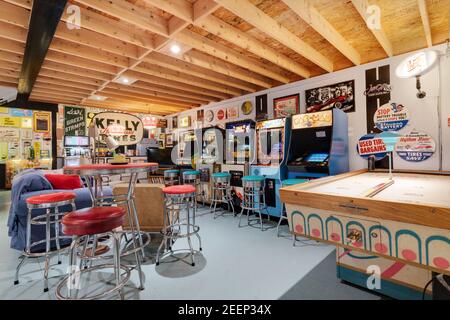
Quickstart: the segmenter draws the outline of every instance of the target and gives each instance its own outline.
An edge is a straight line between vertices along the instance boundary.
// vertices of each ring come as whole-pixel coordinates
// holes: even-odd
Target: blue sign
[[[20,109],[11,108],[10,111],[10,115],[16,117],[31,117],[33,116],[33,112],[32,110]]]

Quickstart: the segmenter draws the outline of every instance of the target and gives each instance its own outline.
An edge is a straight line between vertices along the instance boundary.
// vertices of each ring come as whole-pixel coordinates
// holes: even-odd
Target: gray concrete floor
[[[227,216],[214,220],[205,207],[198,212],[197,222],[200,226],[204,251],[196,256],[196,266],[192,268],[187,259],[176,259],[169,257],[163,260],[159,266],[155,266],[154,259],[157,247],[161,241],[157,234],[153,236],[151,245],[145,250],[148,258],[143,267],[145,282],[145,289],[141,291],[136,288],[139,281],[137,271],[132,271],[131,278],[124,291],[126,299],[226,299],[301,299],[340,298],[339,291],[334,282],[330,284],[330,289],[337,290],[335,294],[321,296],[319,290],[315,290],[314,282],[301,280],[308,276],[320,282],[320,277],[314,276],[314,270],[334,251],[334,247],[306,240],[293,247],[290,237],[277,238],[275,228],[264,232],[252,227],[238,228],[238,219],[232,216]],[[43,293],[43,260],[31,260],[22,268],[19,285],[13,286],[14,273],[20,252],[9,248],[9,239],[7,235],[6,221],[9,208],[9,192],[0,192],[0,299],[55,299],[55,286],[67,271],[67,257],[64,255],[62,265],[56,265],[56,258],[53,258],[50,273],[50,289],[48,293]],[[105,270],[94,274],[82,283],[83,292],[93,292],[110,280],[111,270]],[[354,288],[350,289],[345,287],[346,293],[345,297],[355,299],[368,299],[376,297]],[[329,269],[329,275],[335,275],[335,267],[332,261],[319,269],[321,273]],[[174,249],[187,248],[185,240],[178,240]],[[320,292],[333,277],[325,277],[320,286]],[[194,238],[194,247],[198,243]],[[184,258],[182,253],[178,258]]]

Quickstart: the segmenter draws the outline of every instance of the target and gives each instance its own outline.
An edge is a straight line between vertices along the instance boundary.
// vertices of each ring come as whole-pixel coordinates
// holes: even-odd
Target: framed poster
[[[48,133],[50,132],[50,128],[51,114],[48,112],[34,112],[33,115],[33,129],[35,133]]]
[[[175,116],[173,117],[172,118],[172,128],[174,129],[178,128],[178,118],[179,117]]]
[[[173,134],[166,134],[166,146],[168,147],[172,147],[173,145]]]
[[[239,117],[239,110],[238,106],[227,107],[227,119],[235,119]]]
[[[299,103],[300,99],[300,94],[296,94],[294,95],[287,96],[273,99],[274,114],[274,118],[279,118],[286,117],[300,113],[300,107]]]
[[[204,109],[199,109],[201,110],[197,110],[197,121],[201,123],[204,121]]]
[[[64,106],[64,135],[71,136],[84,136],[86,133],[86,118],[85,109],[83,108],[71,106]]]
[[[189,116],[184,116],[179,119],[179,127],[182,128],[186,128],[191,126],[191,117]]]
[[[349,112],[355,112],[355,99],[354,95],[355,89],[355,81],[351,80],[322,87],[308,90],[305,91],[306,99],[306,105],[307,113],[322,111],[336,108],[348,113]]]
[[[268,96],[266,93],[265,95],[261,95],[256,97],[256,119],[257,121],[261,120],[265,120],[268,119]],[[249,115],[251,112],[250,110]]]
[[[383,106],[390,103],[391,99],[391,93],[392,89],[390,79],[390,65],[386,65],[380,67],[366,70],[365,76],[366,86],[364,94],[366,97],[367,119],[367,133],[381,133],[382,131],[376,124],[374,121],[379,106]]]

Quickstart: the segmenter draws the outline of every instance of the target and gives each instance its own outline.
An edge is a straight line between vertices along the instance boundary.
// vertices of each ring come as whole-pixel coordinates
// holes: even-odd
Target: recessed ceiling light
[[[87,99],[100,101],[104,101],[108,98],[107,97],[99,95],[93,95],[91,96]]]
[[[127,76],[120,76],[120,77],[113,81],[113,82],[122,84],[126,85],[130,85],[137,81],[138,80]]]
[[[181,49],[179,45],[175,44],[174,44],[170,47],[170,51],[174,54],[179,54],[181,51]]]

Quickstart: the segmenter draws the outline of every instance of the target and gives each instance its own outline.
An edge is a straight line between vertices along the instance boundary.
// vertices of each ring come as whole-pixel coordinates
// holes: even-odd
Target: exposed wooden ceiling
[[[369,62],[442,43],[449,40],[449,0],[204,0],[69,0],[67,6],[76,5],[81,9],[81,29],[68,28],[73,21],[71,11],[66,11],[60,22],[29,99],[46,102],[82,105],[165,115],[214,102]],[[0,0],[0,86],[17,86],[28,30],[32,0]],[[377,5],[381,10],[381,29],[371,29],[364,23],[369,5]],[[173,54],[169,48],[174,44],[180,45],[181,53]],[[130,85],[118,82],[124,77],[136,81]],[[104,101],[92,99],[96,96],[107,97]]]

